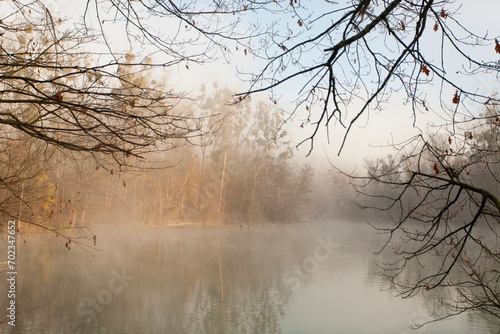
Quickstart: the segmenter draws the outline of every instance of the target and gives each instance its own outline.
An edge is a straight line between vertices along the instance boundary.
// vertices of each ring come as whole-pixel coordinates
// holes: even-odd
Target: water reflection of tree
[[[226,233],[217,233],[219,238],[211,239],[207,237],[204,243],[200,243],[183,254],[183,258],[177,258],[184,263],[191,261],[197,264],[188,266],[189,272],[184,272],[185,278],[190,281],[185,291],[188,296],[183,296],[185,314],[178,319],[183,319],[184,332],[195,333],[281,333],[280,318],[284,315],[284,311],[289,295],[281,280],[282,267],[276,264],[277,259],[270,255],[276,246],[266,240],[250,237],[253,246],[249,249],[240,247],[234,239],[227,239]],[[174,270],[169,278],[174,280],[172,286],[177,286],[179,277]],[[190,254],[193,250],[197,254]]]
[[[423,309],[418,310],[410,316],[409,323],[409,327],[422,330],[426,324],[445,319],[453,315],[457,315],[465,312],[450,313],[450,309],[460,306],[458,302],[462,296],[459,288],[472,288],[467,283],[467,278],[463,271],[463,268],[454,268],[449,274],[449,282],[460,282],[456,286],[449,284],[449,288],[442,289],[422,290],[414,296],[423,302]],[[393,286],[386,276],[387,272],[387,266],[396,262],[399,258],[397,253],[386,252],[382,252],[377,254],[374,261],[370,262],[367,273],[369,282],[378,282],[383,289],[394,296],[399,292],[392,290]],[[408,262],[403,270],[398,274],[397,281],[402,285],[408,285],[421,279],[423,271],[438,267],[442,264],[442,256],[436,256],[434,253],[421,258],[420,262]],[[466,314],[468,324],[481,324],[476,326],[472,325],[469,328],[476,328],[489,329],[493,332],[498,329],[498,324],[494,316],[487,313],[474,312],[470,312]],[[410,249],[419,245],[417,242],[402,241],[401,236],[396,232],[388,246],[394,249],[398,249],[404,246]],[[474,250],[469,248],[469,256],[474,256]],[[483,235],[487,235],[486,230],[482,230]]]
[[[23,332],[58,333],[110,333],[127,332],[174,333],[281,333],[281,320],[284,316],[291,292],[282,281],[282,273],[294,263],[302,258],[303,246],[291,248],[295,244],[276,240],[277,234],[283,236],[285,229],[250,229],[231,230],[191,230],[175,229],[144,231],[140,234],[126,233],[119,236],[116,231],[108,234],[102,231],[100,241],[105,249],[93,257],[85,254],[79,249],[61,251],[61,247],[54,236],[43,236],[29,243],[21,259],[24,264],[23,280],[20,286],[18,327]],[[112,293],[111,301],[92,314],[82,314],[82,303],[88,303],[88,298],[94,298],[104,289],[109,289],[109,283],[113,278],[113,270],[120,272],[122,268],[135,278],[119,293]],[[32,252],[33,249],[43,249],[39,252]],[[87,305],[83,310],[90,313]]]

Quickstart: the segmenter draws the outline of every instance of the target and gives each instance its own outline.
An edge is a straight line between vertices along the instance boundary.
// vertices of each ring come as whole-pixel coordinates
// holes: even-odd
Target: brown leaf
[[[460,100],[459,99],[458,91],[456,91],[452,100],[452,103],[457,104],[458,104]]]
[[[434,172],[435,170],[436,175],[439,174],[439,169],[437,163],[435,163],[433,167]]]
[[[132,109],[135,108],[135,100],[132,100],[130,103],[130,105]]]
[[[303,25],[302,21],[299,19],[298,22],[297,22],[300,27],[304,26]]]
[[[401,21],[401,28],[403,32],[404,32],[406,28],[404,23],[405,22]]]
[[[451,137],[449,137],[448,140],[448,141],[451,146],[452,141]]]
[[[123,181],[123,186],[126,187],[126,183],[127,182]]]
[[[438,23],[436,22],[433,28],[434,31],[437,31],[439,26],[438,27]]]
[[[243,9],[244,7],[244,11],[246,11],[248,9],[248,5],[244,5]]]
[[[247,49],[244,49],[244,54],[247,55]]]
[[[440,13],[440,17],[445,19],[449,16],[448,15],[444,10],[443,8]]]
[[[421,67],[421,72],[422,72],[427,76],[429,76],[430,72],[426,65],[424,64],[422,64]]]
[[[426,111],[429,111],[428,107],[426,106],[425,101],[422,101],[422,104]]]
[[[113,168],[110,172],[111,175],[114,175],[114,171]]]
[[[93,236],[94,246],[96,246],[96,235]]]
[[[63,95],[59,92],[60,93],[56,93],[52,98],[54,101],[61,102],[63,101]]]
[[[427,291],[431,290],[430,289],[429,285],[426,285],[425,290]]]
[[[500,53],[500,45],[497,39],[495,39],[495,51],[498,53]]]

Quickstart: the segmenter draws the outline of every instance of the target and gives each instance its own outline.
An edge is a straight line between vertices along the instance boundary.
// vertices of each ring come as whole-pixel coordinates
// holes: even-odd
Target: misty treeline
[[[311,186],[312,170],[309,166],[299,166],[293,162],[291,144],[285,131],[280,129],[285,116],[273,105],[248,99],[232,107],[228,105],[236,92],[213,88],[197,97],[176,93],[176,85],[168,81],[165,68],[176,63],[154,63],[151,56],[112,52],[103,36],[53,13],[40,1],[29,2],[9,1],[1,4],[2,15],[0,24],[0,211],[4,219],[17,219],[35,226],[50,228],[108,224],[112,222],[153,225],[175,222],[194,221],[206,223],[298,220]]]
[[[48,221],[71,207],[73,221],[77,218],[76,201],[86,196],[84,188],[78,197],[68,195],[67,187],[79,184],[78,174],[90,166],[112,166],[116,168],[135,165],[154,151],[172,149],[207,132],[200,125],[200,119],[187,110],[173,108],[184,98],[165,85],[165,81],[151,63],[151,58],[136,59],[132,53],[112,54],[99,50],[98,37],[75,26],[66,26],[62,18],[55,16],[40,1],[28,2],[9,1],[0,3],[0,124],[0,211],[3,221],[15,219],[42,227],[50,226]],[[70,160],[77,166],[70,180]]]
[[[161,226],[166,224],[189,223],[215,224],[219,223],[244,224],[293,221],[300,221],[307,206],[313,174],[312,167],[306,164],[300,165],[294,161],[292,146],[285,130],[280,129],[284,115],[272,104],[248,100],[233,107],[226,103],[234,93],[228,89],[220,89],[215,85],[206,96],[201,96],[195,101],[182,103],[178,108],[196,108],[202,119],[213,130],[187,145],[174,140],[171,144],[177,148],[151,155],[139,164],[131,167],[119,166],[77,157],[47,146],[32,138],[19,133],[8,138],[9,144],[4,146],[2,163],[4,172],[9,173],[16,170],[16,181],[8,186],[15,187],[22,198],[12,198],[9,209],[36,223],[50,228],[113,225]],[[160,160],[165,162],[159,166],[155,163]]]
[[[365,159],[364,166],[359,166],[352,172],[332,165],[327,177],[328,181],[316,186],[313,203],[314,212],[321,211],[324,218],[331,217],[346,218],[371,221],[400,222],[409,211],[409,207],[419,208],[424,205],[427,217],[434,217],[438,212],[440,198],[448,199],[449,185],[467,185],[471,190],[486,191],[496,196],[500,179],[500,111],[497,104],[483,106],[476,121],[465,124],[458,124],[452,128],[440,127],[389,147],[390,153],[383,154],[378,157]],[[447,217],[450,219],[458,215],[466,216],[471,214],[470,207],[459,201],[456,212]],[[436,190],[431,199],[422,201],[428,190]],[[421,182],[415,178],[416,174],[432,179],[428,182]],[[494,198],[490,213],[497,217]],[[413,210],[410,219],[418,217],[419,210]]]
[[[372,160],[366,161],[365,175],[351,175],[351,183],[358,194],[360,207],[386,212],[398,222],[406,218],[418,220],[424,218],[442,218],[455,223],[462,223],[461,217],[469,220],[480,206],[482,200],[475,198],[474,191],[484,195],[492,202],[485,206],[485,219],[498,217],[497,208],[498,204],[496,199],[500,177],[500,112],[497,105],[486,105],[478,120],[464,125],[458,124],[449,129],[441,128],[434,132],[418,136],[403,143],[394,145],[392,154]],[[470,192],[467,198],[460,198],[460,192]]]

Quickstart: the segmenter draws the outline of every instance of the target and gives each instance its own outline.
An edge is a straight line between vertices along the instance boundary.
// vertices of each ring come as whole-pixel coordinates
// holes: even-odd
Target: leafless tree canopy
[[[9,1],[0,3],[1,16],[0,21],[0,163],[2,167],[0,174],[0,214],[16,218],[39,226],[44,224],[34,219],[36,208],[44,210],[55,203],[63,155],[78,157],[94,158],[97,165],[117,164],[121,166],[134,165],[152,152],[176,147],[204,133],[200,119],[187,110],[175,107],[183,97],[173,92],[159,75],[154,75],[155,66],[148,56],[138,62],[134,54],[111,52],[99,42],[102,37],[76,24],[67,25],[59,13],[53,13],[40,1]],[[54,171],[55,183],[46,182],[48,169]],[[26,211],[31,211],[31,215],[21,214]]]
[[[249,91],[241,92],[240,97],[266,90],[279,97],[281,86],[292,87],[298,85],[296,114],[311,126],[310,144],[312,150],[314,138],[320,127],[338,123],[345,128],[344,142],[340,143],[341,150],[353,124],[370,110],[382,108],[391,99],[403,100],[409,105],[415,119],[421,113],[435,111],[447,122],[470,120],[474,118],[469,108],[472,103],[498,102],[498,98],[491,95],[492,86],[478,88],[476,83],[467,84],[479,76],[497,84],[499,41],[485,32],[473,32],[463,22],[469,18],[455,1],[403,0],[288,1],[113,1],[110,5],[106,2],[88,1],[88,7],[102,8],[116,20],[125,20],[130,36],[140,36],[141,40],[156,46],[178,61],[205,61],[237,54],[252,57],[260,62],[261,70],[244,77],[250,81]],[[148,26],[155,18],[169,29]]]
[[[192,115],[173,108],[180,98],[163,84],[152,79],[151,74],[153,65],[148,57],[141,63],[130,53],[121,55],[92,52],[93,43],[97,42],[96,38],[81,29],[61,30],[62,20],[55,18],[42,2],[23,4],[19,2],[10,2],[2,5],[5,16],[1,18],[1,76],[0,123],[3,131],[14,129],[31,137],[68,150],[111,155],[118,163],[125,164],[128,157],[133,156],[140,157],[169,139],[188,138],[202,134],[199,125]]]

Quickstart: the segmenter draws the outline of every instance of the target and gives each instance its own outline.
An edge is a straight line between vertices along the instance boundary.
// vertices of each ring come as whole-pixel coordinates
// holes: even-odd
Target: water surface
[[[459,333],[497,333],[500,327],[494,327],[476,314],[463,315],[428,325],[416,331],[410,328],[413,322],[428,320],[435,304],[434,299],[421,295],[406,301],[394,296],[394,292],[385,290],[387,282],[376,274],[375,254],[383,241],[367,224],[329,222],[325,223],[293,224],[267,227],[244,227],[234,229],[176,228],[96,230],[99,251],[89,253],[72,243],[71,250],[65,249],[65,242],[52,235],[29,236],[25,245],[19,244],[18,294],[16,327],[1,324],[4,333],[202,333],[210,334],[231,333]],[[0,287],[0,295],[7,296],[5,284]]]

